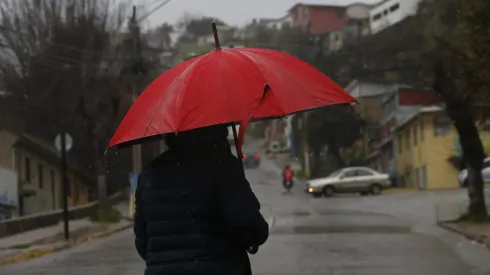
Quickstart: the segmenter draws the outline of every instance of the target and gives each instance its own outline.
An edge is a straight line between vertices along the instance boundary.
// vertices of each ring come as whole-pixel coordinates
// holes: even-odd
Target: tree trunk
[[[102,209],[107,207],[108,206],[107,197],[107,189],[106,176],[106,172],[104,166],[101,161],[97,161],[97,198],[99,202],[99,208]]]
[[[329,145],[329,151],[335,159],[337,163],[338,167],[338,168],[342,168],[347,167],[347,163],[346,162],[342,156],[338,147],[334,145]]]
[[[446,109],[449,116],[453,122],[459,136],[462,149],[468,171],[468,194],[469,198],[468,217],[472,220],[480,220],[485,219],[488,215],[485,201],[483,180],[481,173],[485,156],[484,150],[480,139],[478,130],[475,125],[475,118],[472,109],[471,101],[469,99],[472,91],[467,82],[466,76],[462,73],[462,69],[451,60],[440,57],[435,66],[435,78],[434,89],[441,97],[446,105]]]
[[[320,152],[320,148],[311,148],[313,149],[311,161],[312,162],[311,169],[311,178],[317,178],[321,176],[320,174],[321,166]]]
[[[467,189],[469,198],[468,215],[471,219],[480,220],[488,216],[485,200],[484,191],[484,185],[481,171],[483,167],[483,160],[485,156],[483,147],[479,135],[478,131],[471,117],[467,114],[470,112],[461,112],[462,114],[454,121],[460,138],[460,142],[464,152],[465,152],[465,157],[468,173],[468,187]]]

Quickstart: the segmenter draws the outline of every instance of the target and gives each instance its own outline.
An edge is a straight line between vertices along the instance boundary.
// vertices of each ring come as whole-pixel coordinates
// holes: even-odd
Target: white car
[[[490,156],[489,158],[485,158],[483,162],[482,174],[483,182],[486,183],[490,182]],[[468,173],[467,169],[463,169],[459,174],[458,176],[458,180],[461,187],[467,187],[467,181]]]
[[[336,193],[359,193],[362,195],[366,195],[370,194],[377,195],[381,193],[383,189],[390,187],[391,183],[388,174],[383,174],[366,167],[348,167],[335,171],[327,177],[311,180],[307,182],[307,187],[306,192],[316,197],[324,196],[329,197],[333,196]]]

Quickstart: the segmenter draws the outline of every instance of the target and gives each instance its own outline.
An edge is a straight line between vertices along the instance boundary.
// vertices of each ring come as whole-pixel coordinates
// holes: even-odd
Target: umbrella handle
[[[249,254],[256,254],[258,251],[258,246],[254,246],[256,245],[252,246],[251,246],[246,249]]]

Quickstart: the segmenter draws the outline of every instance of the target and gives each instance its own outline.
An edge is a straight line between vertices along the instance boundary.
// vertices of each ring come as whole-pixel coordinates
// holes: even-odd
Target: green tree
[[[126,15],[123,1],[116,5],[110,0],[78,0],[48,1],[10,0],[0,4],[0,32],[9,55],[2,55],[0,65],[1,77],[6,89],[13,94],[16,113],[12,114],[13,119],[20,117],[25,123],[25,132],[51,142],[62,127],[74,137],[74,147],[70,154],[93,180],[103,178],[104,187],[107,172],[104,153],[109,139],[121,117],[132,100],[127,79],[121,72],[124,63],[122,56],[127,56],[113,40],[114,34],[118,34]],[[116,181],[127,180],[127,173],[121,172],[125,175]]]
[[[490,11],[490,2],[481,0],[435,0],[421,5],[421,13],[424,18],[427,39],[428,53],[430,59],[432,71],[431,75],[435,91],[440,95],[446,105],[447,112],[454,124],[458,133],[468,172],[468,189],[469,203],[467,216],[473,220],[482,220],[487,219],[488,214],[485,202],[483,179],[481,173],[485,154],[475,122],[477,118],[478,104],[484,100],[488,100],[488,89],[490,82],[490,72],[488,67],[490,43],[490,23],[487,18]]]
[[[307,135],[307,141],[313,156],[311,175],[313,177],[318,177],[321,169],[320,153],[325,144],[328,148],[328,152],[336,160],[338,168],[346,167],[347,163],[341,153],[341,149],[350,148],[360,137],[360,133],[362,122],[355,112],[346,104],[341,106],[334,106],[317,109],[312,111],[308,114]]]

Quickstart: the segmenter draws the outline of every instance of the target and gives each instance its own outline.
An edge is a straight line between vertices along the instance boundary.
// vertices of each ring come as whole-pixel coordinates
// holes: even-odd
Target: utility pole
[[[132,44],[131,55],[131,59],[133,63],[131,70],[131,82],[133,102],[134,102],[138,95],[138,77],[139,71],[138,66],[141,59],[140,34],[138,23],[136,16],[136,6],[133,6],[132,16],[129,25],[129,29],[131,37]],[[133,173],[139,173],[142,168],[142,149],[140,144],[132,146]]]

